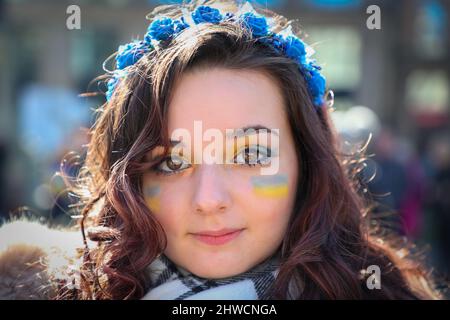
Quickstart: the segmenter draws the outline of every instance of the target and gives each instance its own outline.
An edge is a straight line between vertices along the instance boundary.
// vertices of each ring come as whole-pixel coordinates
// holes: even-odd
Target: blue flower
[[[117,69],[123,69],[127,67],[136,63],[144,54],[151,49],[142,41],[134,42],[119,46],[118,52],[116,58],[116,65]]]
[[[285,54],[289,57],[294,59],[301,63],[304,63],[306,58],[306,52],[304,43],[298,38],[294,36],[288,36],[285,40]]]
[[[282,54],[284,52],[285,44],[283,37],[277,34],[273,33],[270,34],[270,35],[266,37],[262,37],[258,39],[258,41],[263,43],[272,47],[280,54]]]
[[[128,72],[125,70],[120,70],[116,69],[112,75],[112,76],[107,82],[107,90],[105,94],[108,101],[109,101],[112,96],[114,91],[118,84],[119,80],[124,78],[127,76]]]
[[[266,36],[268,32],[268,27],[267,22],[265,17],[259,17],[254,14],[251,12],[247,12],[241,16],[246,26],[251,30],[253,37],[259,37]]]
[[[316,60],[314,59],[308,59],[308,61],[302,64],[303,68],[303,69],[309,72],[321,71],[319,70],[323,69],[318,65],[316,64]]]
[[[105,94],[106,96],[107,101],[109,101],[111,98],[115,88],[118,81],[118,79],[117,77],[113,77],[109,79],[107,83],[107,90]]]
[[[158,19],[152,22],[148,28],[147,33],[145,37],[145,39],[147,43],[151,43],[151,39],[159,40],[163,41],[168,39],[173,35],[174,31],[174,24],[172,19],[171,18],[167,18],[163,17],[165,18]]]
[[[195,23],[198,24],[204,22],[209,22],[215,24],[219,23],[222,19],[222,15],[218,9],[207,6],[200,6],[192,13],[192,17]]]
[[[323,97],[325,93],[326,85],[326,81],[324,77],[320,73],[317,69],[315,69],[309,72],[309,76],[307,76],[307,82],[309,90],[313,98],[313,101],[316,106],[320,106],[323,102]]]
[[[182,18],[179,20],[174,21],[174,25],[175,33],[178,33],[185,29],[189,27],[189,24],[186,23],[184,19],[184,17],[180,17]]]

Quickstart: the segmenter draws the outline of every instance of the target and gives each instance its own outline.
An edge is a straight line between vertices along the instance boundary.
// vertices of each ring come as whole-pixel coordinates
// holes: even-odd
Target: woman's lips
[[[196,233],[192,233],[195,239],[200,241],[209,245],[221,245],[229,242],[236,238],[245,229],[224,229],[217,231],[204,231]]]

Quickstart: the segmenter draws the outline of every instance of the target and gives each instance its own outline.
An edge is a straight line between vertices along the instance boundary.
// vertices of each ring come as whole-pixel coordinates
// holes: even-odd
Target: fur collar
[[[0,300],[23,299],[51,299],[55,297],[58,283],[54,279],[63,279],[68,269],[74,262],[74,257],[78,247],[82,247],[82,238],[80,232],[60,229],[53,229],[39,223],[25,220],[17,220],[0,226]]]

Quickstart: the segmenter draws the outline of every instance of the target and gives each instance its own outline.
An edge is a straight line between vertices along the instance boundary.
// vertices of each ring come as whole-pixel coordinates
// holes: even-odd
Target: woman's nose
[[[231,204],[231,199],[225,179],[223,169],[221,165],[213,164],[203,164],[198,166],[195,175],[195,180],[193,202],[195,212],[202,214],[207,214],[222,213],[227,211]]]

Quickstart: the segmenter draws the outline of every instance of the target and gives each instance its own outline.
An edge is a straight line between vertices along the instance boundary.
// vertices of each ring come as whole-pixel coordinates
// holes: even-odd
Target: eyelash
[[[241,149],[241,151],[235,156],[233,160],[233,164],[244,166],[253,167],[257,165],[265,165],[264,161],[270,159],[272,153],[272,149],[257,145],[251,147],[247,146]],[[165,156],[161,161],[154,165],[152,169],[156,174],[163,175],[171,175],[179,173],[191,167],[190,163],[186,168],[171,171],[162,169],[159,167],[169,160],[173,161],[174,159],[172,156]],[[242,154],[242,151],[246,151],[248,152],[251,150],[256,153],[258,156],[262,154],[264,158],[262,159],[257,159],[255,163],[252,163],[245,161],[241,163],[237,163],[236,160],[237,157]],[[180,160],[184,162],[183,158],[177,157],[175,159]],[[182,163],[181,167],[184,165]]]

